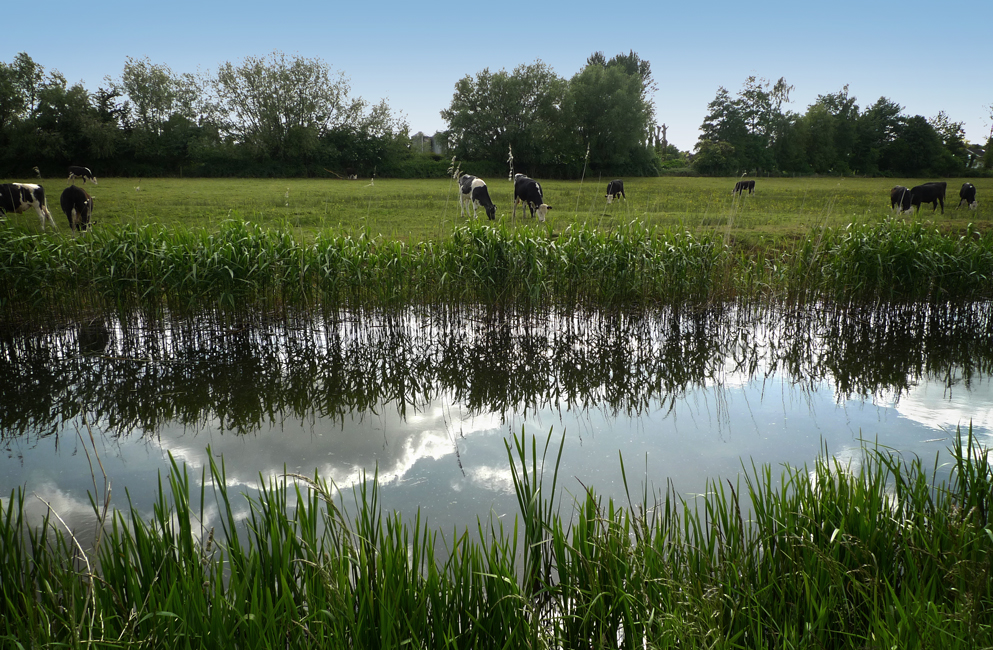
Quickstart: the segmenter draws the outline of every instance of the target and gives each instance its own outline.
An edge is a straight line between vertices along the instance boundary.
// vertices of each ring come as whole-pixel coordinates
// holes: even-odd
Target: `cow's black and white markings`
[[[479,207],[486,211],[486,215],[492,222],[496,217],[496,207],[490,199],[490,193],[486,186],[486,181],[480,178],[473,178],[469,185],[469,201],[472,205],[472,218],[476,219],[476,208]]]
[[[608,183],[606,194],[606,203],[610,205],[615,198],[626,198],[624,191],[623,180],[613,180]]]
[[[85,184],[87,180],[91,181],[94,185],[98,184],[96,179],[89,168],[80,166],[69,166],[68,169],[69,175],[68,180],[72,182],[77,178],[81,178]]]
[[[519,202],[522,203],[530,209],[532,218],[537,217],[539,221],[544,222],[547,215],[547,211],[552,207],[544,203],[543,194],[540,184],[536,181],[522,174],[516,174],[514,177],[514,205],[513,218],[516,219],[516,209]]]
[[[957,208],[961,206],[964,201],[970,209],[976,209],[978,205],[976,199],[976,187],[972,184],[967,182],[962,185],[960,192],[960,201]]]
[[[93,211],[93,199],[83,188],[72,185],[64,190],[60,198],[61,207],[68,219],[71,231],[76,232],[87,231]]]
[[[908,213],[912,211],[911,200],[911,192],[907,187],[901,186],[896,186],[891,189],[890,197],[891,199],[891,210],[895,207],[899,206],[898,208],[899,212],[904,212]]]
[[[750,194],[754,193],[755,184],[755,180],[743,180],[736,183],[734,188],[732,192],[734,194],[739,194],[745,190]]]
[[[0,217],[8,212],[21,213],[33,207],[39,215],[41,223],[41,230],[45,229],[46,218],[53,228],[57,228],[53,218],[48,208],[44,190],[41,185],[33,184],[9,183],[0,185]]]
[[[911,204],[916,207],[918,213],[922,203],[932,203],[934,212],[940,203],[942,215],[944,210],[944,201],[946,194],[947,182],[929,182],[911,188]]]
[[[460,189],[459,200],[460,216],[463,216],[467,210],[471,199],[472,183],[478,178],[468,174],[462,174],[458,179]]]

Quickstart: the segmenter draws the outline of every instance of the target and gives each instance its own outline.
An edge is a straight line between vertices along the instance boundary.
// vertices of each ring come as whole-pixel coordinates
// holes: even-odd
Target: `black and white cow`
[[[460,210],[462,209],[463,201],[467,201],[472,206],[473,214],[473,219],[477,218],[476,207],[483,207],[489,220],[495,220],[496,207],[490,198],[486,184],[482,179],[469,175],[464,175],[459,178],[460,188]],[[466,207],[466,213],[469,207]]]
[[[76,232],[87,231],[93,211],[93,199],[83,188],[72,185],[64,190],[60,198],[61,207],[68,219],[71,231]]]
[[[544,222],[546,218],[547,212],[552,207],[544,203],[542,190],[538,182],[522,174],[515,174],[514,179],[514,205],[513,218],[516,219],[516,209],[519,202],[522,203],[530,209],[532,218],[537,217],[539,221]]]
[[[88,180],[95,185],[98,184],[90,169],[82,166],[69,166],[68,169],[69,175],[68,180],[72,182],[77,178],[82,178],[84,183]]]
[[[957,208],[961,206],[964,201],[970,209],[976,209],[978,205],[976,199],[976,189],[974,185],[968,182],[963,184],[960,190],[960,201]]]
[[[464,211],[468,209],[468,205],[471,201],[471,196],[472,182],[478,178],[468,174],[463,174],[458,177],[458,182],[460,190],[459,199],[460,216],[464,216]]]
[[[941,212],[943,215],[947,183],[945,182],[929,182],[911,188],[911,204],[917,208],[918,213],[922,203],[932,203],[934,212],[941,204]]]
[[[899,206],[899,212],[904,213],[908,213],[912,211],[911,200],[911,191],[907,188],[903,186],[896,186],[892,188],[890,196],[891,198],[891,210],[895,207]]]
[[[613,180],[608,183],[606,194],[606,202],[609,206],[614,199],[622,197],[626,199],[626,197],[622,180]]]
[[[736,183],[734,188],[732,192],[734,194],[739,194],[746,189],[750,195],[754,192],[755,184],[755,180],[743,180]]]
[[[39,215],[41,222],[41,230],[45,229],[46,218],[54,229],[58,229],[48,208],[44,190],[41,185],[33,184],[9,183],[0,185],[0,217],[8,212],[21,213],[33,207]]]

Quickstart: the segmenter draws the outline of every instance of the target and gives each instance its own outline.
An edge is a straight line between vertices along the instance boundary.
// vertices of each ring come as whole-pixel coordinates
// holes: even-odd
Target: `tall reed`
[[[737,482],[714,478],[705,494],[694,499],[678,496],[673,486],[622,505],[599,498],[591,486],[563,513],[557,492],[558,458],[549,458],[551,434],[543,445],[518,437],[507,447],[521,510],[510,529],[493,519],[445,537],[415,514],[384,513],[380,509],[375,475],[359,484],[350,503],[327,478],[286,475],[240,506],[228,492],[223,461],[204,470],[195,488],[186,469],[173,462],[150,518],[133,509],[112,514],[99,550],[86,549],[60,528],[54,510],[39,523],[26,520],[24,491],[13,492],[0,509],[0,640],[8,647],[311,647],[547,647],[600,648],[913,647],[980,648],[993,645],[993,535],[990,518],[993,481],[990,453],[968,432],[959,436],[948,470],[874,446],[865,446],[859,463],[841,463],[825,454],[809,467],[747,467]]]

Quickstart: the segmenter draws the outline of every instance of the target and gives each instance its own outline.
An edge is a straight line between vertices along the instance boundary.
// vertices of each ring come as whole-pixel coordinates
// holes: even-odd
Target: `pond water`
[[[361,312],[242,323],[210,318],[161,322],[98,320],[79,326],[0,337],[0,497],[24,487],[30,514],[39,518],[50,505],[72,528],[84,529],[94,516],[89,494],[104,495],[106,473],[113,506],[151,513],[156,488],[170,470],[169,455],[189,467],[192,485],[199,487],[210,455],[223,460],[231,493],[257,494],[258,485],[291,473],[323,477],[345,490],[378,471],[381,505],[411,515],[419,508],[434,529],[474,528],[477,517],[513,517],[517,509],[505,443],[517,433],[565,443],[559,475],[567,497],[586,488],[626,503],[620,457],[634,498],[669,487],[688,497],[706,491],[709,479],[731,479],[753,463],[808,465],[822,452],[857,463],[862,445],[877,444],[933,462],[969,425],[984,446],[993,443],[993,309],[986,303],[963,306],[889,306],[875,309],[808,307],[801,309],[731,306],[638,313],[554,312],[526,313],[460,308],[409,309],[399,313]],[[235,498],[241,516],[248,505]]]

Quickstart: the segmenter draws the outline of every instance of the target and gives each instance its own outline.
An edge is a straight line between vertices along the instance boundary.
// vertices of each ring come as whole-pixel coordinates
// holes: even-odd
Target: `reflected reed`
[[[941,379],[949,386],[990,375],[993,360],[993,327],[990,303],[940,304],[834,307],[721,306],[633,311],[533,311],[443,306],[387,310],[343,311],[320,319],[309,315],[231,323],[229,318],[89,320],[75,327],[0,339],[0,437],[50,436],[69,420],[82,415],[116,435],[152,434],[166,421],[196,428],[216,419],[223,431],[247,434],[266,424],[318,416],[337,420],[387,404],[402,415],[444,392],[472,413],[527,413],[536,409],[569,410],[597,409],[635,415],[652,408],[670,408],[694,386],[722,386],[729,376],[750,381],[780,374],[801,388],[832,380],[839,400],[903,392],[922,379]]]

